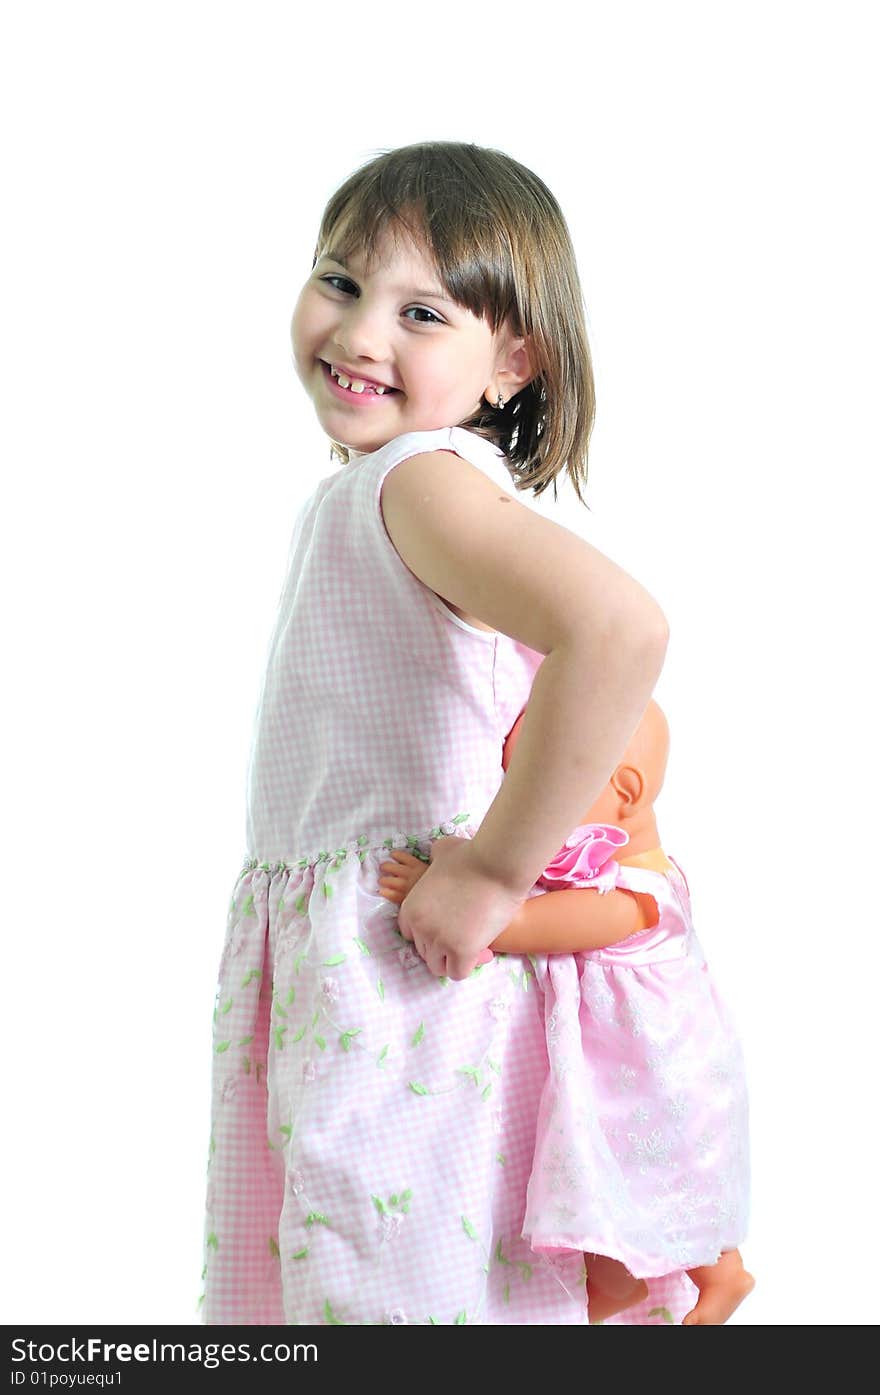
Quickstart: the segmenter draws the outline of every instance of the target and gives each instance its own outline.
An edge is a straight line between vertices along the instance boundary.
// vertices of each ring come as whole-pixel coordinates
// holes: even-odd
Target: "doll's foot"
[[[682,1319],[682,1325],[723,1325],[755,1287],[755,1279],[741,1266],[741,1261],[735,1266],[725,1266],[720,1276],[714,1273],[730,1256],[723,1255],[718,1265],[687,1272],[700,1290],[697,1305]]]
[[[393,849],[388,860],[380,864],[378,883],[379,894],[396,904],[400,904],[428,869],[428,865],[411,854],[401,849]]]

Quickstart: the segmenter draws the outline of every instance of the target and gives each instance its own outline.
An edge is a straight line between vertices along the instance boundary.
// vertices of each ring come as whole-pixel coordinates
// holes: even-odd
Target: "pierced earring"
[[[502,410],[505,404],[503,398],[499,390],[498,398],[495,405],[497,410]]]

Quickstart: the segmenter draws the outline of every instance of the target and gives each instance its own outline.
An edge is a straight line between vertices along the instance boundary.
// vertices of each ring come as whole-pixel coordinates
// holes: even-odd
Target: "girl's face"
[[[506,400],[529,379],[499,370],[502,364],[522,363],[515,350],[524,343],[505,332],[493,335],[489,324],[447,298],[427,252],[406,239],[396,246],[386,233],[373,268],[367,275],[360,252],[343,264],[329,248],[315,266],[298,299],[290,328],[296,372],[313,402],[323,430],[333,440],[356,451],[370,453],[406,431],[426,431],[456,425],[475,413],[484,394],[494,403],[500,390]],[[355,388],[340,386],[330,368],[348,378]]]

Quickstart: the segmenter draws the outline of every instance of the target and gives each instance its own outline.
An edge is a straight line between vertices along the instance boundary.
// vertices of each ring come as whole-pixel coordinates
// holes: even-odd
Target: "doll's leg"
[[[586,1283],[589,1323],[598,1323],[644,1299],[649,1289],[644,1281],[633,1276],[621,1262],[602,1255],[585,1254],[587,1277]]]
[[[756,1281],[744,1268],[741,1256],[737,1249],[722,1254],[716,1264],[687,1270],[688,1275],[699,1290],[699,1297],[696,1305],[683,1319],[683,1325],[723,1325],[754,1287]]]

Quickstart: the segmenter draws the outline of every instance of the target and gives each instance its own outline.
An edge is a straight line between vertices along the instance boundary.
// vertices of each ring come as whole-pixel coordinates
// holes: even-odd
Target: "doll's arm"
[[[553,891],[524,901],[507,927],[491,944],[493,951],[512,953],[567,953],[601,948],[617,942],[657,922],[659,914],[654,898],[646,894],[615,889],[603,894],[589,887]]]

